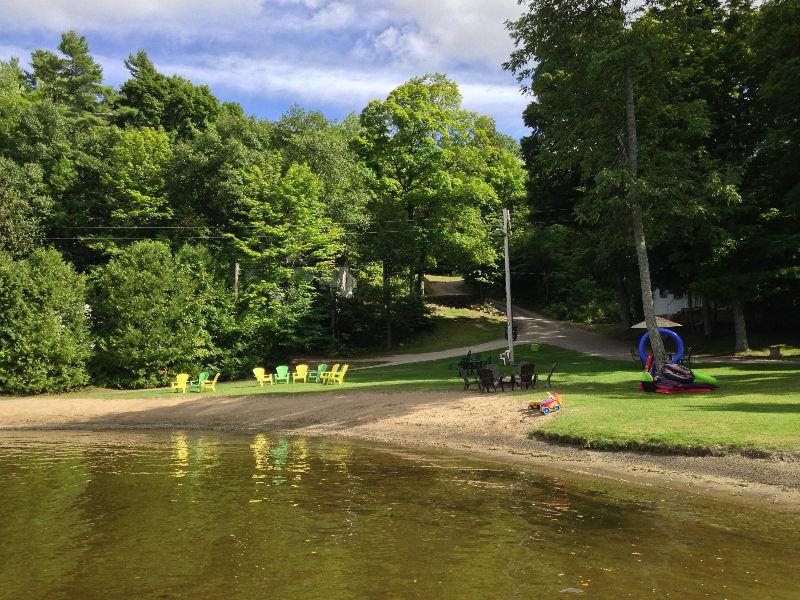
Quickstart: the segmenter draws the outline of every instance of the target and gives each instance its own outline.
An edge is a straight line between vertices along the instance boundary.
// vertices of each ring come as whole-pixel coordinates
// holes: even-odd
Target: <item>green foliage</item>
[[[27,255],[39,245],[42,234],[42,224],[50,215],[53,204],[43,185],[41,169],[36,164],[28,164],[21,167],[0,155],[0,251],[5,251],[17,258]]]
[[[0,251],[0,370],[0,392],[16,394],[33,394],[47,392],[59,392],[81,388],[89,382],[86,364],[91,352],[88,323],[85,308],[86,285],[84,277],[78,274],[53,250],[37,250],[24,260],[15,261],[7,254]]]
[[[109,224],[118,225],[151,225],[168,221],[173,215],[166,196],[166,173],[172,158],[172,151],[169,139],[164,131],[147,128],[121,130],[106,159],[106,168],[101,180],[107,190],[107,198],[110,206],[109,215]]]
[[[220,103],[211,93],[207,86],[197,86],[182,77],[175,75],[168,77],[158,72],[145,52],[140,50],[137,54],[129,56],[125,64],[131,75],[130,79],[122,85],[120,102],[121,106],[129,110],[121,112],[121,120],[140,126],[155,128],[162,127],[168,131],[175,131],[179,135],[185,137],[213,122],[220,111]]]
[[[567,225],[574,234],[572,246],[594,249],[597,261],[584,261],[574,272],[577,280],[589,277],[607,291],[616,287],[625,313],[626,283],[634,276],[629,208],[642,206],[653,281],[663,290],[698,292],[722,305],[735,301],[767,300],[781,306],[778,296],[797,297],[797,213],[784,194],[797,187],[795,145],[798,135],[791,97],[797,82],[797,2],[777,0],[755,9],[750,2],[650,1],[642,3],[597,1],[587,2],[531,0],[526,13],[509,27],[517,48],[506,65],[535,96],[524,116],[533,133],[522,144],[530,175],[528,194],[537,223]],[[631,176],[624,89],[625,73],[632,74],[639,171]],[[609,277],[596,267],[604,262]]]
[[[102,86],[102,69],[90,55],[88,45],[84,37],[77,34],[72,30],[61,35],[61,42],[58,47],[63,57],[46,50],[34,50],[31,59],[32,72],[28,73],[29,83],[37,89],[42,96],[56,103],[63,104],[74,110],[92,112],[97,108],[108,90]]]
[[[263,362],[272,354],[307,345],[320,334],[313,326],[314,281],[330,279],[330,261],[341,254],[342,230],[325,213],[325,207],[322,201],[323,183],[306,165],[292,165],[283,176],[274,161],[229,172],[225,190],[240,209],[242,229],[231,237],[243,257],[242,266],[245,272],[240,309],[242,330],[247,346],[246,355],[253,360]]]
[[[99,382],[119,388],[150,387],[164,384],[176,372],[193,373],[211,365],[217,356],[210,331],[218,315],[212,296],[221,293],[207,269],[211,258],[200,249],[186,246],[173,255],[166,243],[142,240],[126,248],[97,271],[93,279],[91,304],[97,344],[93,367]]]

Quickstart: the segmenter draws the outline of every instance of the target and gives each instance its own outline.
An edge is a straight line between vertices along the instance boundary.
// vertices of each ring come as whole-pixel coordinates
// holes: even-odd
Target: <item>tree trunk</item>
[[[330,329],[331,335],[334,339],[338,339],[336,335],[336,310],[337,306],[336,297],[336,293],[335,288],[331,285],[331,310]]]
[[[384,303],[384,313],[386,332],[386,350],[391,349],[392,343],[391,310],[391,293],[389,267],[387,261],[383,259],[382,266],[383,287]]]
[[[620,271],[616,271],[616,283],[621,327],[626,330],[630,328],[632,324],[631,319],[631,312],[629,295],[625,283],[624,274]]]
[[[543,272],[543,277],[545,292],[545,305],[549,305],[549,286],[548,282],[547,271]]]
[[[658,330],[654,308],[650,273],[644,229],[642,209],[638,199],[635,195],[635,191],[631,190],[628,194],[634,234],[634,242],[639,270],[644,317],[650,337],[650,343],[653,351],[656,370],[660,370],[666,362],[666,353],[663,341]],[[632,68],[627,62],[624,71],[624,84],[627,133],[627,163],[631,184],[635,184],[638,174],[637,137]]]
[[[708,298],[704,295],[702,298],[702,308],[703,328],[705,338],[710,338],[712,334],[712,317]]]
[[[688,312],[687,316],[688,322],[689,330],[694,332],[694,316],[693,312],[694,298],[692,292],[687,290]]]
[[[427,252],[423,251],[420,255],[415,277],[414,288],[413,292],[421,298],[423,294],[424,277],[425,271],[425,266],[427,258]]]
[[[733,311],[735,332],[735,352],[739,353],[749,350],[746,329],[746,324],[744,312],[744,307],[741,301],[735,300],[732,307]]]

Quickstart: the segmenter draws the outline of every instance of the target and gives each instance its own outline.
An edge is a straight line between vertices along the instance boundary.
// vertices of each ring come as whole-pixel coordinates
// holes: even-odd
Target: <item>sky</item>
[[[494,117],[499,130],[518,138],[526,134],[520,115],[528,100],[522,95],[514,76],[500,67],[514,48],[503,21],[517,18],[523,10],[514,0],[9,0],[0,0],[0,60],[18,56],[24,63],[36,48],[57,49],[61,32],[71,29],[86,37],[93,56],[102,65],[106,84],[119,85],[129,76],[122,63],[128,55],[144,48],[160,71],[166,74],[179,74],[199,84],[207,84],[221,101],[238,101],[248,113],[275,120],[295,103],[308,110],[318,110],[337,121],[352,112],[358,113],[372,98],[384,99],[391,90],[413,76],[442,71],[458,83],[463,96],[463,108]]]

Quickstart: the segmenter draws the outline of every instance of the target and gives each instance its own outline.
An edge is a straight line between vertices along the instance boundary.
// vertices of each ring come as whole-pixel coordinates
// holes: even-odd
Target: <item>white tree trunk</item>
[[[644,228],[642,209],[638,199],[629,193],[629,202],[632,219],[635,246],[639,271],[644,317],[650,337],[650,343],[653,351],[656,369],[660,370],[666,362],[666,353],[663,341],[658,330],[654,308],[649,263]],[[627,165],[631,183],[635,183],[638,175],[637,132],[633,87],[633,77],[631,65],[626,64],[624,74],[624,84],[627,133]]]
[[[712,336],[712,327],[711,310],[708,298],[704,295],[702,299],[702,310],[703,322],[704,336],[708,338]]]
[[[735,333],[735,352],[744,352],[749,350],[746,328],[746,324],[743,305],[739,300],[735,300],[732,306],[733,310]]]

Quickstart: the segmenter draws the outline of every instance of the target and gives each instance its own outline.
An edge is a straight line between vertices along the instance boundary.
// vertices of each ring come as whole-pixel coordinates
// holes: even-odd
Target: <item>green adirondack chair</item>
[[[290,381],[289,367],[285,365],[279,365],[276,369],[275,383],[279,383],[283,381],[288,384]]]
[[[199,375],[197,380],[190,381],[188,384],[188,390],[191,392],[202,392],[205,384],[209,380],[210,374],[207,372],[201,372]]]
[[[313,371],[308,371],[308,382],[320,382],[323,373],[327,371],[328,365],[324,363],[318,365],[317,369]]]

